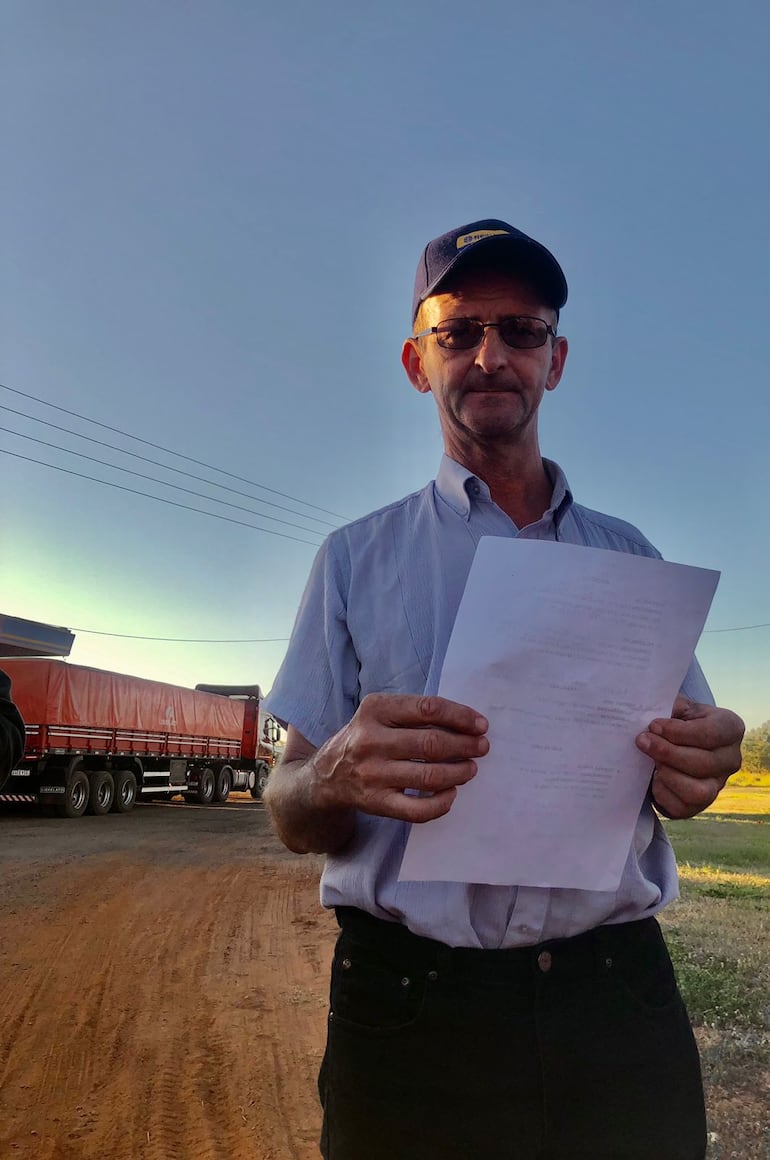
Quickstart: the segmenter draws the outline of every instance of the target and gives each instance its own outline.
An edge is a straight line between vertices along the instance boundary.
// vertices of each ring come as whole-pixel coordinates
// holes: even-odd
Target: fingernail
[[[487,719],[481,715],[477,715],[475,719],[475,724],[477,729],[482,732],[486,732],[489,726]]]
[[[643,733],[637,737],[637,745],[645,752],[649,752],[651,744],[651,739],[647,733]]]

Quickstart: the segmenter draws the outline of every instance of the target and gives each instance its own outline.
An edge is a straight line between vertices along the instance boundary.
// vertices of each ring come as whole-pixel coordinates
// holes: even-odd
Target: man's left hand
[[[669,719],[657,718],[636,739],[636,746],[655,761],[652,789],[653,804],[665,815],[675,819],[689,818],[701,812],[715,800],[729,777],[741,768],[741,742],[745,728],[744,722],[730,710],[697,703],[679,694]]]

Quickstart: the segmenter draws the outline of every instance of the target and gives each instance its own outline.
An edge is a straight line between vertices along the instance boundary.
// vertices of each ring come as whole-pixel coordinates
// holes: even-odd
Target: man
[[[0,669],[0,791],[11,773],[21,759],[24,749],[25,728],[21,717],[11,698],[11,681],[6,673]]]
[[[327,1160],[693,1160],[705,1154],[705,1119],[697,1050],[654,914],[677,894],[674,857],[653,807],[680,819],[708,806],[740,763],[741,720],[717,707],[694,659],[670,719],[654,721],[635,741],[656,767],[617,892],[397,881],[408,829],[451,810],[458,787],[482,772],[488,722],[472,708],[435,696],[443,657],[476,544],[481,535],[550,539],[648,556],[659,555],[635,527],[575,504],[561,468],[539,454],[538,411],[545,392],[557,388],[568,352],[557,322],[568,293],[564,274],[550,251],[503,221],[483,220],[451,231],[428,244],[417,267],[412,330],[401,359],[413,387],[435,398],[446,452],[436,479],[422,491],[331,534],[315,561],[287,655],[267,703],[271,713],[289,726],[284,762],[271,778],[266,800],[279,835],[293,851],[327,853],[321,902],[336,908],[341,930],[333,964],[327,1050],[318,1083],[325,1114],[321,1149]]]

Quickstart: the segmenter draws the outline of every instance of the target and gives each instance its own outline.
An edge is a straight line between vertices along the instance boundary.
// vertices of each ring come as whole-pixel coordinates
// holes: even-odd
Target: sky
[[[317,545],[332,528],[420,488],[435,475],[442,450],[432,398],[414,392],[400,366],[417,260],[428,239],[483,217],[500,217],[533,235],[557,254],[571,288],[560,326],[571,345],[564,380],[542,405],[542,452],[562,465],[578,501],[632,521],[673,561],[721,570],[722,578],[698,652],[718,702],[741,712],[751,728],[770,717],[769,391],[764,330],[770,302],[770,154],[768,148],[770,9],[763,1],[558,0],[543,4],[427,2],[370,6],[350,3],[109,0],[7,0],[0,21],[0,251],[0,486],[0,612],[74,628],[73,661],[178,683],[273,683]]]

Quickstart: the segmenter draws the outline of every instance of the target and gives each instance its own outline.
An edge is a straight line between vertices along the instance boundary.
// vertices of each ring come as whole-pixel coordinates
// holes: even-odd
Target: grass
[[[687,822],[666,822],[666,828],[678,856],[682,899],[662,913],[661,920],[701,1049],[710,1121],[710,1160],[770,1160],[770,921],[770,787],[729,784],[709,811]]]
[[[752,772],[742,769],[730,779],[730,786],[757,786],[766,788],[770,788],[770,771]]]

